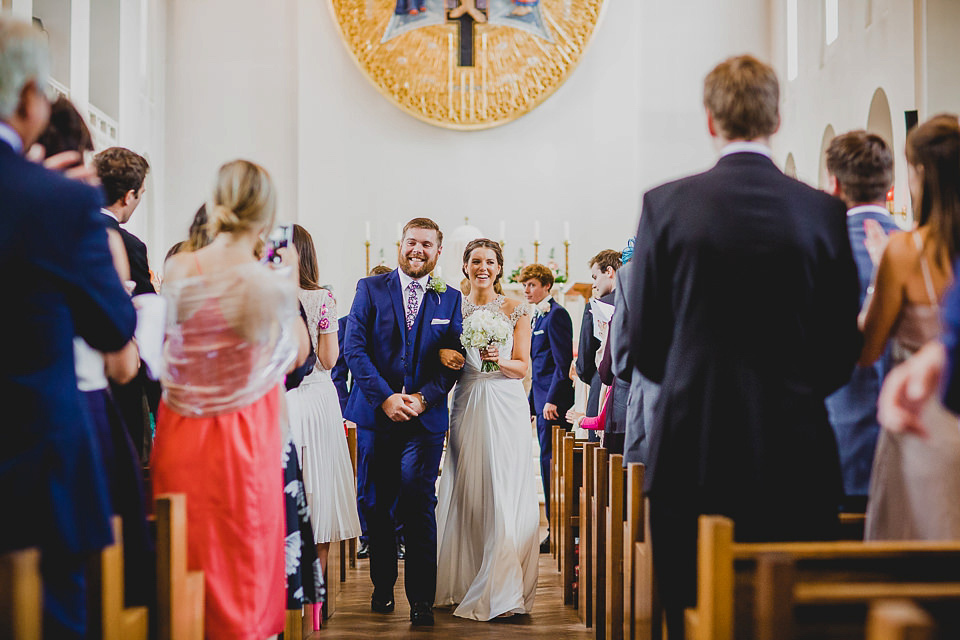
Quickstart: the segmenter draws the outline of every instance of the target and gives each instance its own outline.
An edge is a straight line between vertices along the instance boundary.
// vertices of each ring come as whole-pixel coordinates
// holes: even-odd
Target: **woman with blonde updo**
[[[281,270],[256,262],[253,249],[274,224],[276,195],[272,179],[262,167],[241,159],[222,166],[209,210],[213,242],[199,250],[170,257],[163,294],[168,303],[163,384],[152,463],[153,494],[172,493],[187,494],[189,568],[205,572],[205,637],[261,640],[283,631],[285,614],[284,509],[282,478],[278,467],[282,457],[281,422],[284,409],[284,375],[307,359],[311,345],[297,308],[298,257],[294,248],[280,249]]]

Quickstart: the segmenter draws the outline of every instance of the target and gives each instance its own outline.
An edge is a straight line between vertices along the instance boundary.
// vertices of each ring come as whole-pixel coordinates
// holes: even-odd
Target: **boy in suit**
[[[533,331],[531,342],[532,384],[530,395],[530,404],[536,416],[540,455],[541,474],[548,520],[550,499],[549,475],[552,452],[551,433],[553,424],[560,424],[567,430],[571,426],[565,417],[574,400],[573,385],[569,376],[572,360],[572,322],[568,312],[549,295],[555,278],[549,268],[540,264],[531,264],[522,269],[519,279],[523,285],[525,298],[534,308],[532,323]],[[549,552],[549,531],[547,538],[541,542],[541,553]]]
[[[893,182],[893,156],[882,137],[860,130],[840,135],[833,139],[826,152],[826,161],[829,174],[828,191],[844,201],[847,206],[847,226],[860,283],[859,300],[862,307],[874,270],[874,264],[867,247],[867,227],[872,224],[886,235],[899,229],[885,207],[886,195]],[[837,438],[844,483],[844,509],[862,512],[865,508],[879,429],[877,418],[877,401],[881,384],[890,368],[889,353],[885,353],[875,364],[855,369],[849,383],[827,398],[826,404],[831,423]]]

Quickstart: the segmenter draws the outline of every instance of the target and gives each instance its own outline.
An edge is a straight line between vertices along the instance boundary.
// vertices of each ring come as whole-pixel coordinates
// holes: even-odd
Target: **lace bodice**
[[[531,315],[530,305],[526,303],[520,303],[509,316],[503,312],[502,307],[506,298],[503,294],[499,294],[494,300],[484,305],[475,305],[465,296],[462,302],[462,315],[464,319],[480,309],[485,309],[492,312],[500,314],[508,319],[515,328],[520,317]]]
[[[515,329],[520,318],[531,314],[530,305],[524,303],[518,304],[512,313],[508,316],[503,310],[503,304],[506,298],[501,293],[492,301],[484,305],[475,305],[465,296],[462,302],[462,312],[464,319],[482,309],[490,311],[506,318]],[[464,376],[470,377],[478,375],[488,378],[504,378],[503,374],[499,371],[484,373],[479,372],[482,364],[478,349],[469,347],[466,351],[466,363]],[[513,346],[513,334],[506,343],[500,346],[501,353],[512,354]]]
[[[338,329],[338,320],[335,297],[328,289],[318,289],[316,290],[300,290],[298,297],[306,313],[309,332],[312,345],[315,351],[317,347],[318,334],[336,333]],[[304,379],[304,383],[324,378],[330,379],[329,370],[324,369],[318,361],[311,373]]]

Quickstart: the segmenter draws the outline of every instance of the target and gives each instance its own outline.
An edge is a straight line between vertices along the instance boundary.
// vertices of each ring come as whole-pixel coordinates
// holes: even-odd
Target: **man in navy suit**
[[[828,191],[843,200],[847,206],[847,226],[860,283],[859,300],[862,306],[873,276],[874,264],[866,244],[866,226],[873,225],[885,234],[899,229],[885,207],[886,194],[894,182],[893,156],[882,137],[861,130],[849,132],[833,139],[825,153],[829,179]],[[862,512],[865,508],[879,429],[877,418],[877,400],[882,382],[890,368],[889,351],[873,365],[856,368],[848,384],[826,399],[827,410],[837,439],[843,477],[846,509]]]
[[[552,449],[551,435],[553,425],[558,424],[569,430],[571,425],[566,419],[567,410],[573,405],[574,395],[570,372],[572,360],[572,323],[569,313],[549,295],[555,278],[548,267],[538,264],[531,264],[522,269],[519,280],[523,283],[525,299],[534,306],[533,329],[531,342],[532,384],[530,395],[530,404],[536,416],[540,453],[541,476],[545,499],[546,514],[549,521],[550,487],[549,478]],[[547,538],[541,542],[541,553],[549,552],[549,531]]]
[[[156,292],[150,278],[146,244],[120,225],[127,223],[141,202],[145,188],[144,184],[149,168],[146,159],[131,150],[120,147],[111,147],[97,154],[93,163],[107,199],[107,205],[100,209],[105,223],[121,236],[129,263],[131,280],[134,284],[133,296]],[[144,461],[148,458],[152,442],[150,430],[150,417],[144,409],[144,396],[150,413],[156,413],[160,396],[159,382],[149,379],[145,364],[141,363],[137,376],[131,381],[122,385],[111,382],[111,389],[127,429],[138,453]]]
[[[442,234],[434,221],[417,217],[404,226],[397,271],[360,280],[349,317],[344,346],[347,363],[360,393],[350,395],[345,417],[358,425],[358,443],[368,451],[372,504],[365,505],[373,591],[371,607],[374,612],[388,613],[394,610],[393,588],[398,574],[392,507],[399,497],[397,519],[403,527],[406,546],[405,592],[411,605],[411,622],[416,626],[434,624],[432,605],[435,597],[437,561],[435,486],[448,422],[447,396],[461,373],[443,366],[438,355],[441,348],[464,351],[460,343],[462,319],[460,294],[429,278],[442,249]]]
[[[7,414],[0,429],[0,510],[8,519],[0,529],[0,552],[34,546],[41,549],[45,615],[44,632],[48,637],[81,638],[86,630],[84,567],[87,557],[113,541],[109,521],[111,512],[103,467],[81,399],[74,370],[73,339],[77,334],[101,352],[117,351],[131,339],[136,323],[134,308],[114,268],[99,210],[103,200],[99,191],[27,161],[22,154],[45,128],[51,107],[47,95],[49,62],[44,35],[30,25],[4,16],[0,19],[0,115],[0,202],[4,203],[0,224],[0,270],[7,275],[5,293],[10,309],[0,320],[0,334],[7,338],[4,357],[0,359],[0,404]]]
[[[644,195],[626,302],[629,306],[630,353],[641,374],[662,386],[649,436],[646,492],[649,497],[654,561],[670,639],[684,638],[684,608],[695,604],[698,515],[721,514],[734,519],[738,541],[825,539],[836,535],[843,486],[836,441],[823,400],[848,381],[863,344],[858,327],[858,278],[848,236],[843,202],[784,175],[772,161],[769,140],[779,126],[779,82],[772,68],[749,55],[723,61],[706,76],[703,95],[707,126],[722,157],[710,170],[659,186]]]

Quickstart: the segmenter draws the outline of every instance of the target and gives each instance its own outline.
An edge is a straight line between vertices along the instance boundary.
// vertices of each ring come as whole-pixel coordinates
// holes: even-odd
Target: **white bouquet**
[[[464,319],[461,340],[462,345],[466,348],[472,348],[483,349],[493,345],[501,346],[506,344],[513,332],[513,328],[508,320],[501,314],[485,309],[480,309]],[[496,362],[484,361],[481,367],[482,372],[498,371],[500,368]]]

